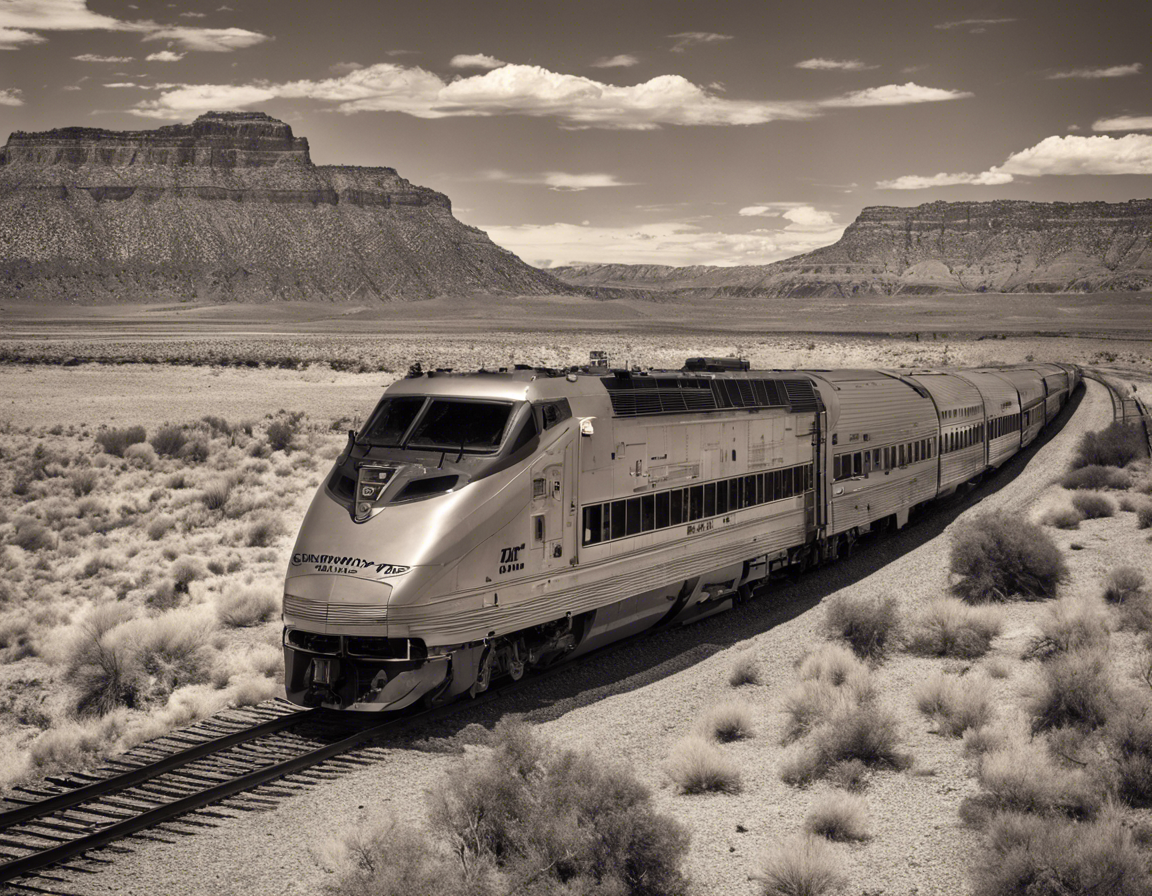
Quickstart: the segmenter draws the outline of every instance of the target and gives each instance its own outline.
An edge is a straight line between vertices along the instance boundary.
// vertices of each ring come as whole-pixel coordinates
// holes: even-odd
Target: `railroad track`
[[[241,712],[241,718],[213,718],[135,749],[120,761],[107,764],[102,774],[73,773],[63,778],[50,778],[38,788],[22,788],[4,798],[12,806],[0,814],[0,880],[9,892],[54,893],[46,887],[67,881],[49,872],[53,868],[88,874],[111,860],[85,854],[127,837],[154,829],[177,834],[217,824],[231,815],[205,808],[228,800],[226,809],[240,811],[267,808],[276,804],[270,800],[359,765],[371,764],[373,758],[345,755],[403,721],[389,718],[366,727],[362,719],[315,709],[302,711],[282,700]],[[298,780],[282,780],[303,774]]]
[[[1137,426],[1141,429],[1150,452],[1152,455],[1152,417],[1140,399],[1124,390],[1106,376],[1098,371],[1086,370],[1084,375],[1096,380],[1106,387],[1111,398],[1114,422]]]

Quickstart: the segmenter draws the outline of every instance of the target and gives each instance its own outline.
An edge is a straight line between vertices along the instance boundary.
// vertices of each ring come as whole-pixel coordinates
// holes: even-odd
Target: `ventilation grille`
[[[618,417],[629,417],[746,408],[790,407],[793,412],[813,412],[817,410],[817,398],[812,382],[807,379],[758,379],[717,376],[713,378],[685,377],[618,376],[600,378],[610,396],[614,415]]]
[[[285,616],[331,625],[384,625],[387,621],[387,608],[383,606],[370,606],[327,603],[307,600],[290,595],[284,595],[283,609]]]

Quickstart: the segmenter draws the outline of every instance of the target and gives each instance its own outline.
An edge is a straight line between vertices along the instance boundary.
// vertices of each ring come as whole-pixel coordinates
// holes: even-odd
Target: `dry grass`
[[[682,739],[673,746],[665,763],[667,774],[682,794],[696,794],[713,792],[736,793],[742,789],[742,778],[738,764],[713,742],[699,735],[692,735]]]
[[[806,656],[799,665],[800,681],[784,695],[784,710],[787,714],[784,738],[786,744],[802,737],[835,715],[862,705],[872,704],[876,696],[876,686],[870,669],[849,650],[839,644],[825,644]]]
[[[978,777],[985,793],[971,800],[966,810],[969,817],[1007,811],[1049,815],[1061,815],[1076,818],[1091,818],[1099,811],[1103,798],[1098,783],[1082,769],[1070,769],[1058,764],[1042,741],[1016,737],[983,754],[979,762]]]
[[[1025,658],[1047,658],[1074,650],[1096,650],[1106,647],[1110,636],[1107,616],[1102,605],[1094,598],[1079,596],[1067,596],[1048,606],[1038,622],[1040,634],[1031,640],[1025,652]]]
[[[1026,703],[1036,731],[1072,726],[1094,729],[1106,723],[1115,703],[1107,657],[1104,653],[1088,650],[1078,650],[1063,653],[1044,663],[1038,672],[1036,681]]]
[[[708,710],[698,724],[698,730],[706,737],[725,743],[751,738],[754,734],[754,726],[752,718],[752,710],[749,704],[741,700],[727,700]]]
[[[910,627],[908,638],[908,649],[921,655],[972,659],[983,656],[1002,629],[1002,613],[990,606],[972,606],[951,598],[939,598],[930,602],[916,617]]]
[[[993,711],[990,681],[976,674],[964,677],[950,676],[936,669],[917,689],[915,696],[918,710],[935,721],[938,733],[952,737],[962,737],[967,730],[982,728],[992,719]]]
[[[1085,519],[1084,515],[1073,506],[1053,507],[1044,512],[1040,518],[1040,524],[1063,530],[1074,530],[1079,528],[1079,524]]]
[[[858,656],[877,659],[883,656],[898,632],[899,604],[895,597],[870,597],[862,595],[841,594],[830,601],[825,612],[824,627],[830,637],[843,639],[849,644]]]
[[[733,687],[740,687],[746,685],[758,685],[761,681],[759,667],[754,653],[750,650],[746,650],[736,656],[729,674],[729,684]]]
[[[1143,593],[1146,581],[1143,572],[1132,566],[1121,566],[1112,570],[1108,575],[1105,581],[1103,596],[1104,600],[1110,603],[1123,605],[1129,601],[1140,597]]]
[[[870,835],[865,799],[855,794],[843,791],[833,791],[822,795],[816,799],[804,822],[804,828],[808,833],[835,841],[862,841],[870,839]]]
[[[1102,431],[1085,433],[1082,437],[1073,460],[1073,467],[1101,466],[1122,467],[1145,456],[1147,450],[1140,427],[1115,422]]]
[[[765,854],[750,878],[758,882],[762,896],[821,896],[841,890],[848,883],[844,871],[844,863],[837,851],[823,838],[809,835],[784,841]]]
[[[839,763],[856,760],[869,767],[903,769],[910,765],[910,758],[900,750],[900,739],[898,721],[890,712],[874,704],[864,704],[849,708],[840,708],[813,729],[781,765],[781,777],[787,784],[804,785],[829,774]]]
[[[339,438],[300,423],[292,462],[280,476],[263,461],[251,462],[247,449],[263,440],[262,425],[251,435],[243,428],[196,422],[173,425],[186,436],[182,445],[156,439],[164,454],[136,433],[107,443],[124,457],[109,453],[84,429],[0,433],[4,464],[0,477],[0,657],[22,684],[19,709],[7,714],[0,741],[11,759],[0,765],[0,783],[19,781],[28,775],[81,766],[232,704],[259,702],[283,692],[278,626],[279,584],[284,570],[279,520],[300,519],[330,460],[341,449]],[[227,510],[209,510],[201,496],[220,483],[228,483]],[[4,488],[17,474],[25,486],[22,496]],[[94,620],[106,611],[115,617],[111,625]],[[228,501],[233,491],[242,492],[243,502]]]
[[[1107,489],[1125,490],[1132,485],[1132,478],[1128,473],[1114,466],[1087,465],[1071,471],[1062,478],[1061,485],[1067,489],[1090,489],[1094,490]]]

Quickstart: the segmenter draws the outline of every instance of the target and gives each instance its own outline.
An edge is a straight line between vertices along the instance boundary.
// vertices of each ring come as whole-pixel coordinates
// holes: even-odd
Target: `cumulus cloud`
[[[1120,116],[1099,119],[1092,124],[1093,131],[1120,131],[1143,130],[1152,130],[1152,115],[1144,116]]]
[[[1002,164],[979,174],[964,173],[954,174],[941,173],[931,177],[909,176],[878,182],[878,188],[904,190],[956,185],[998,185],[1012,182],[1018,175],[1026,177],[1088,175],[1152,175],[1152,135],[1129,134],[1119,138],[1104,136],[1051,136],[1032,147],[1013,154]]]
[[[790,222],[784,229],[789,232],[825,233],[837,226],[831,213],[818,210],[810,205],[801,205],[783,212],[782,217]]]
[[[269,39],[267,35],[239,28],[218,29],[189,26],[168,26],[148,20],[128,21],[88,10],[86,0],[5,0],[0,6],[0,48],[11,49],[27,44],[44,42],[41,31],[117,31],[143,34],[143,40],[171,40],[190,50],[225,52],[254,45]]]
[[[133,61],[133,57],[103,55],[87,53],[71,57],[75,60],[84,62],[99,63],[120,63]]]
[[[425,69],[379,62],[332,78],[278,83],[260,81],[246,85],[182,85],[163,92],[158,99],[146,101],[129,110],[139,116],[173,120],[218,108],[237,108],[273,98],[307,98],[336,104],[336,110],[347,114],[371,111],[401,112],[417,117],[522,115],[560,119],[564,127],[650,130],[665,125],[754,125],[782,119],[799,120],[821,115],[823,107],[894,105],[956,99],[970,94],[909,84],[872,88],[819,102],[727,99],[678,75],[662,75],[634,85],[618,86],[580,76],[553,72],[538,66],[509,64],[493,70],[448,81]]]
[[[509,64],[495,57],[484,54],[459,54],[452,57],[449,63],[451,67],[460,69],[473,68],[478,68],[492,70]]]
[[[180,17],[189,18],[193,18],[198,19],[207,17],[205,13],[190,11],[179,13]]]
[[[835,70],[858,71],[877,68],[875,65],[868,65],[859,60],[837,60],[818,57],[804,60],[795,64],[796,68],[811,70]]]
[[[733,39],[733,35],[728,35],[709,32],[682,32],[667,36],[675,41],[670,52],[682,53],[695,46],[726,41]]]
[[[1048,75],[1048,79],[1101,79],[1131,76],[1139,74],[1143,67],[1140,62],[1126,65],[1118,65],[1102,68],[1081,68],[1068,71],[1058,72]]]
[[[954,100],[973,96],[971,92],[926,87],[910,82],[902,85],[893,84],[853,91],[838,97],[820,101],[820,106],[836,108],[903,105]]]
[[[182,53],[178,53],[168,50],[163,50],[149,54],[145,57],[145,61],[175,62],[183,59],[186,54]]]
[[[986,26],[1011,23],[1017,20],[1014,18],[975,18],[945,22],[933,26],[939,30],[948,30],[956,28],[967,28],[978,33],[985,30]]]
[[[338,62],[329,66],[329,71],[338,75],[344,75],[360,69],[364,68],[363,64],[356,62]]]
[[[24,102],[21,95],[22,91],[17,88],[0,88],[0,106],[23,106]]]
[[[837,227],[819,233],[763,229],[745,233],[710,231],[693,222],[670,221],[629,227],[600,227],[583,224],[560,223],[544,225],[481,226],[493,240],[533,264],[557,265],[593,262],[610,263],[688,265],[698,264],[732,266],[770,263],[835,242],[844,229]]]
[[[109,83],[105,83],[103,86],[107,88],[144,88],[144,85],[139,85],[132,82],[113,82]]]
[[[637,65],[639,61],[637,57],[629,54],[619,54],[611,57],[602,57],[591,63],[591,67],[602,68],[625,67],[631,67]]]
[[[759,203],[739,209],[738,215],[746,217],[770,217],[774,218],[781,217],[784,211],[802,206],[805,203],[776,201]]]
[[[499,170],[484,172],[484,179],[501,181],[519,184],[544,185],[555,191],[568,192],[579,192],[589,189],[630,186],[634,183],[620,181],[615,174],[598,173],[574,174],[563,172],[547,172],[537,175],[515,175]]]

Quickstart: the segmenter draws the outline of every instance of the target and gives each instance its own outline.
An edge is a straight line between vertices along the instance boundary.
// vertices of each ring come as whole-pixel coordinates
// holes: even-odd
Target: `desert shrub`
[[[327,889],[334,896],[408,896],[412,894],[436,894],[444,896],[486,896],[493,891],[487,880],[490,870],[487,866],[462,872],[454,857],[444,850],[429,847],[429,837],[422,831],[400,824],[392,817],[383,820],[357,824],[346,831],[336,844],[329,847],[324,864],[335,875],[336,883]]]
[[[970,800],[964,810],[968,817],[985,816],[1004,811],[1086,818],[1094,817],[1101,805],[1102,798],[1098,784],[1081,769],[1068,769],[1057,764],[1044,744],[1038,740],[1014,739],[984,753],[978,766],[978,778],[985,792]]]
[[[1011,667],[1006,659],[1002,657],[993,657],[986,661],[983,665],[984,670],[991,679],[1003,679],[1008,678],[1011,674]]]
[[[782,765],[781,774],[783,781],[792,784],[804,784],[825,776],[839,763],[850,760],[857,760],[870,767],[906,768],[909,763],[908,757],[899,750],[900,742],[897,721],[891,713],[873,704],[865,704],[840,710],[814,729],[791,758]]]
[[[148,524],[145,530],[148,537],[152,540],[156,541],[161,539],[176,526],[176,522],[175,518],[169,515],[163,514],[152,519]]]
[[[852,759],[837,763],[831,768],[826,776],[826,780],[833,786],[852,792],[860,792],[866,788],[867,783],[868,767],[858,759]]]
[[[1072,505],[1077,510],[1087,519],[1107,518],[1114,515],[1116,508],[1114,503],[1107,497],[1097,492],[1086,491],[1072,496]]]
[[[667,774],[682,793],[691,794],[710,792],[736,793],[742,789],[742,778],[737,763],[712,742],[698,735],[691,735],[679,741],[671,750],[666,763]]]
[[[1145,578],[1142,572],[1131,566],[1121,566],[1111,571],[1105,581],[1103,596],[1107,602],[1117,604],[1122,604],[1142,594],[1145,583]]]
[[[1135,512],[1138,506],[1137,500],[1129,494],[1122,494],[1118,499],[1117,504],[1118,510],[1124,512]]]
[[[430,794],[429,817],[435,839],[445,844],[463,869],[488,866],[508,879],[498,892],[512,892],[509,881],[527,882],[534,875],[532,893],[599,892],[653,896],[682,893],[687,885],[679,869],[687,850],[688,835],[678,822],[655,811],[650,791],[626,771],[589,754],[558,750],[539,738],[525,724],[500,722],[493,734],[491,752],[480,761],[472,756],[456,765]]]
[[[158,430],[149,441],[158,455],[169,457],[176,457],[188,441],[187,433],[183,427],[175,425],[167,425]]]
[[[801,681],[784,695],[784,710],[788,716],[783,737],[786,743],[801,737],[834,715],[872,702],[877,694],[870,670],[848,648],[835,644],[825,644],[801,660],[799,670]]]
[[[758,882],[762,896],[820,896],[840,890],[847,882],[843,869],[843,861],[832,846],[823,838],[809,835],[782,842],[764,856],[750,878]]]
[[[201,491],[201,501],[207,509],[212,511],[221,510],[227,502],[233,487],[232,480],[221,478],[206,484]]]
[[[1110,636],[1104,608],[1095,599],[1076,596],[1063,598],[1050,605],[1039,621],[1040,635],[1031,639],[1025,654],[1026,658],[1048,658],[1061,653],[1076,650],[1104,648]]]
[[[169,571],[175,590],[179,593],[187,593],[191,582],[204,578],[207,572],[202,563],[194,558],[186,557],[175,561]]]
[[[283,527],[277,519],[266,517],[253,523],[248,527],[245,538],[246,544],[250,547],[267,547],[274,543],[283,533]]]
[[[745,685],[756,685],[761,681],[759,668],[755,656],[751,650],[747,650],[737,655],[729,674],[729,684],[733,687],[739,687]]]
[[[1103,466],[1121,467],[1144,456],[1146,448],[1140,429],[1136,426],[1115,422],[1102,431],[1086,433],[1082,436],[1072,463],[1074,468],[1080,468],[1092,465]]]
[[[163,703],[175,688],[206,681],[209,670],[209,659],[206,646],[209,628],[204,620],[189,611],[174,610],[155,617],[134,620],[125,626],[125,638],[132,648],[135,660],[142,674],[140,693],[149,703]]]
[[[96,606],[78,627],[65,651],[65,664],[68,676],[77,688],[76,710],[82,715],[104,715],[120,706],[135,706],[138,699],[138,685],[132,673],[132,657],[127,645],[112,638],[110,634],[126,621],[130,613],[128,608],[115,604]]]
[[[1137,523],[1139,529],[1146,529],[1152,527],[1152,504],[1145,503],[1137,508]]]
[[[131,445],[140,443],[145,441],[146,435],[145,429],[139,425],[120,429],[111,428],[103,429],[97,432],[95,439],[105,453],[118,457],[123,457],[125,449]]]
[[[290,420],[282,419],[276,419],[268,425],[266,435],[268,444],[272,451],[287,451],[291,449],[296,436],[296,427]]]
[[[916,689],[917,708],[936,722],[939,733],[953,737],[961,737],[967,729],[978,729],[986,725],[991,718],[993,711],[990,686],[988,680],[975,675],[962,678],[946,675],[937,669]]]
[[[1114,787],[1117,796],[1131,807],[1152,807],[1152,707],[1145,705],[1128,705],[1110,719],[1105,730],[1105,738],[1112,763]]]
[[[1128,473],[1115,467],[1094,465],[1089,465],[1072,470],[1061,479],[1061,485],[1067,489],[1085,489],[1098,490],[1107,488],[1123,490],[1129,488],[1131,484],[1131,478]]]
[[[89,495],[95,488],[99,481],[99,475],[95,469],[87,468],[74,472],[69,481],[70,488],[76,497],[83,497]]]
[[[1108,665],[1104,654],[1093,651],[1082,650],[1063,653],[1045,663],[1039,671],[1037,682],[1028,700],[1028,709],[1032,717],[1034,731],[1070,726],[1093,729],[1105,723],[1112,705],[1113,697],[1108,675]]]
[[[173,490],[181,490],[189,487],[189,482],[186,473],[181,470],[168,476],[164,483],[166,488]]]
[[[37,552],[54,547],[56,539],[41,523],[34,519],[17,519],[10,542],[26,551]]]
[[[1116,814],[1108,813],[1096,821],[1086,823],[1009,813],[992,819],[983,853],[973,864],[972,888],[974,896],[1072,896],[1076,894],[1099,896],[1147,896],[1150,890],[1146,861],[1128,829]]]
[[[993,725],[985,725],[978,728],[969,728],[964,731],[962,737],[963,751],[965,755],[982,756],[987,753],[1005,748],[1009,741],[1002,729]]]
[[[191,463],[202,463],[207,460],[211,452],[208,442],[202,438],[189,440],[179,451],[177,456]]]
[[[728,700],[717,705],[707,711],[700,721],[698,727],[702,735],[725,743],[752,737],[754,732],[751,710],[747,703],[737,700]]]
[[[149,592],[145,599],[147,604],[154,609],[163,610],[173,609],[181,604],[184,591],[178,591],[173,581],[165,579],[156,584]]]
[[[908,649],[921,655],[973,659],[984,655],[990,647],[992,640],[1000,634],[1002,623],[1001,615],[995,608],[987,606],[970,606],[956,599],[942,598],[931,601],[912,623],[908,637]]]
[[[859,657],[880,658],[897,632],[899,618],[899,605],[894,597],[873,597],[845,594],[834,598],[829,602],[825,616],[825,629],[831,637],[845,639]]]
[[[1071,530],[1078,529],[1079,525],[1085,518],[1083,514],[1074,507],[1067,506],[1063,507],[1053,507],[1044,512],[1040,518],[1040,524],[1063,530]]]
[[[280,592],[275,588],[256,586],[241,586],[222,595],[217,602],[217,615],[222,623],[231,627],[246,627],[262,623],[273,617],[280,608]]]
[[[804,822],[805,831],[835,841],[862,841],[870,838],[865,802],[863,798],[855,794],[841,791],[834,791],[822,795],[815,801]]]
[[[213,415],[206,415],[200,419],[208,430],[214,433],[225,436],[229,436],[233,433],[233,428],[224,418]]]
[[[959,577],[953,588],[959,596],[971,602],[1006,599],[1017,595],[1027,599],[1053,597],[1057,586],[1067,578],[1068,571],[1058,548],[1041,528],[1016,515],[993,511],[964,522],[959,526],[952,545],[950,570]]]

